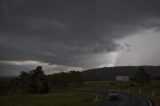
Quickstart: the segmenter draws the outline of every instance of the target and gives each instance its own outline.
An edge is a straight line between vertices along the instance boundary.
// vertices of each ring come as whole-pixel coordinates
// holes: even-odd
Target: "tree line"
[[[138,85],[149,85],[147,84],[151,83],[151,75],[145,71],[146,70],[142,67],[140,67],[138,71],[137,71],[135,75],[134,80]]]
[[[81,72],[77,71],[74,71],[57,73],[49,75],[45,75],[43,70],[41,66],[38,66],[37,68],[28,72],[21,72],[20,75],[15,78],[5,79],[0,79],[0,95],[16,93],[44,93],[61,90],[64,89],[73,89],[73,88],[81,86],[82,82],[82,77]],[[150,82],[151,84],[151,78],[150,74],[147,73],[143,67],[142,67],[138,70],[137,71],[133,80],[139,85],[148,85]]]
[[[28,72],[21,72],[19,76],[13,79],[3,80],[5,81],[1,80],[0,83],[1,83],[0,88],[1,94],[6,93],[13,93],[17,92],[24,93],[46,93],[50,91],[56,91],[62,89],[69,89],[80,86],[82,80],[81,73],[78,71],[63,72],[50,75],[45,75],[43,69],[42,71],[42,66],[38,66],[37,68]]]

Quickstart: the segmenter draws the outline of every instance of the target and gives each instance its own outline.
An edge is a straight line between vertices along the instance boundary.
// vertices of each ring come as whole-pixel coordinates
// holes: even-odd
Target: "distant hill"
[[[82,76],[84,80],[114,80],[116,76],[120,75],[121,76],[128,76],[132,79],[135,75],[135,74],[140,67],[141,66],[119,66],[117,67],[109,67],[99,68],[87,70],[82,72]],[[153,77],[155,77],[160,76],[160,66],[143,66],[143,67],[146,71],[148,73]]]

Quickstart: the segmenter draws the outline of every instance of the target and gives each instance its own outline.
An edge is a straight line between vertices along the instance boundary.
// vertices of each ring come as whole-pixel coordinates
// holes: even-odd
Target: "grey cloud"
[[[52,74],[55,73],[60,72],[64,71],[62,72],[74,71],[72,70],[77,71],[81,71],[84,69],[80,67],[68,66],[61,65],[46,63],[48,62],[36,61],[30,60],[26,60],[24,61],[0,61],[0,76],[5,76],[9,75],[12,76],[19,75],[21,71],[25,71],[26,72],[30,71],[34,69],[38,66],[42,66],[43,68],[43,70],[45,74]]]
[[[1,13],[0,22],[0,60],[33,60],[49,62],[52,64],[58,64],[74,66],[82,66],[87,69],[89,63],[90,67],[96,67],[95,64],[92,66],[89,60],[102,53],[108,53],[116,51],[120,49],[123,46],[115,42],[117,39],[121,39],[126,37],[132,35],[140,30],[149,28],[154,27],[159,27],[159,22],[151,20],[159,20],[160,16],[159,12],[160,10],[159,6],[160,2],[157,0],[111,0],[56,0],[52,1],[50,0],[9,0],[0,0],[0,15]]]

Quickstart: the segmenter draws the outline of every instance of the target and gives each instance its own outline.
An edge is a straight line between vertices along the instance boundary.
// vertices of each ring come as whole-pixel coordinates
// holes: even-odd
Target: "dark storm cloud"
[[[158,26],[156,22],[150,22],[150,19],[160,18],[159,10],[160,11],[159,5],[160,1],[158,0],[13,0],[0,0],[0,15],[1,13],[0,22],[0,60],[33,60],[49,62],[55,64],[59,64],[75,66],[83,66],[87,67],[87,63],[78,62],[90,55],[88,58],[92,58],[93,54],[115,51],[121,47],[121,45],[115,43],[116,39],[122,38],[134,33],[142,28],[147,28],[151,27]]]

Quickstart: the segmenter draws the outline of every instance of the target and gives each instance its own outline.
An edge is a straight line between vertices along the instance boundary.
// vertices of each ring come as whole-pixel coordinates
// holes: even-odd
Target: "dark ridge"
[[[141,66],[119,66],[115,67],[106,67],[102,68],[90,69],[82,72],[82,76],[84,80],[114,80],[116,76],[120,75],[121,76],[129,76],[131,80],[132,79],[133,79],[135,74],[137,71]],[[143,67],[146,71],[148,73],[152,76],[150,77],[156,77],[160,76],[160,66],[143,66]]]

